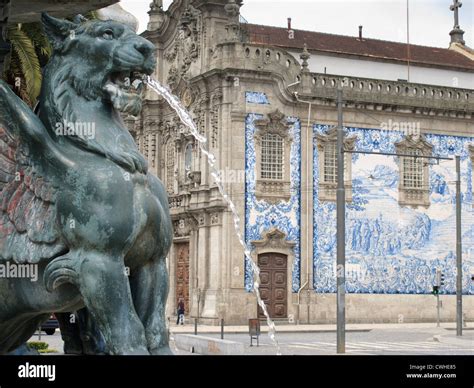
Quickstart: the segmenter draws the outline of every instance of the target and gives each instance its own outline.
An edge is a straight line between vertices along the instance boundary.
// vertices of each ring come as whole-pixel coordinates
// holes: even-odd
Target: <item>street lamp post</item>
[[[338,117],[337,138],[337,195],[336,199],[337,207],[337,265],[336,269],[337,285],[337,353],[345,353],[345,198],[344,175],[344,136],[343,123],[342,100],[342,88],[337,89],[337,113]]]
[[[460,157],[458,154],[455,158],[456,162],[456,230],[456,263],[457,267],[456,288],[456,326],[457,336],[462,336],[462,234],[461,227],[462,229],[461,218],[461,180]]]

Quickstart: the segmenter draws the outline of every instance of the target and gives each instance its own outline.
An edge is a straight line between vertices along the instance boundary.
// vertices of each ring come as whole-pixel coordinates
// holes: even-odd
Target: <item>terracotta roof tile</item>
[[[309,51],[315,51],[352,56],[352,55],[392,61],[407,61],[407,45],[404,43],[365,38],[361,41],[355,36],[347,36],[300,30],[294,30],[294,39],[290,39],[287,28],[249,24],[242,24],[243,28],[247,31],[248,37],[251,43],[260,43],[290,49],[302,49],[306,42]],[[469,71],[474,71],[474,61],[459,53],[449,49],[415,45],[410,45],[410,62],[419,65],[456,68]]]

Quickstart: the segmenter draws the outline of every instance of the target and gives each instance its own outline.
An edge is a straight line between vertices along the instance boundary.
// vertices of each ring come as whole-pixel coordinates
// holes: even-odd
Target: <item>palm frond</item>
[[[13,86],[13,91],[24,101],[29,105],[33,106],[27,91],[26,82],[21,82],[22,79],[24,79],[21,68],[21,65],[17,54],[13,51],[10,56],[10,61],[8,71],[6,77],[7,82]],[[20,82],[16,81],[20,80]]]
[[[22,30],[16,27],[8,29],[8,38],[12,44],[12,48],[18,57],[22,74],[26,83],[26,90],[30,100],[33,104],[35,102],[40,92],[42,77],[40,65],[34,44],[27,34]]]
[[[33,43],[37,51],[42,55],[48,58],[52,55],[52,48],[50,43],[42,27],[41,23],[37,22],[35,23],[31,23],[23,24],[21,29],[25,32]]]

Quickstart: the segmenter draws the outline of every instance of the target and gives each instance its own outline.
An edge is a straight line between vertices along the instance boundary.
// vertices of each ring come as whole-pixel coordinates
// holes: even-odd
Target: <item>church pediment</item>
[[[325,143],[337,142],[337,127],[332,127],[324,134],[318,134],[320,133],[315,134],[315,140],[321,150]],[[355,136],[344,136],[344,150],[354,150],[357,137]]]
[[[291,125],[289,124],[285,114],[277,110],[273,112],[268,114],[268,119],[264,119],[256,120],[255,123],[257,130],[255,134],[257,141],[265,135],[268,134],[276,134],[280,136],[287,141],[291,141],[292,138],[289,132]]]
[[[395,143],[395,145],[398,150],[409,149],[417,149],[421,150],[424,155],[432,154],[433,145],[427,141],[423,135],[409,135],[399,142]]]
[[[252,241],[252,245],[259,249],[267,249],[288,250],[292,250],[297,243],[293,241],[286,241],[286,234],[277,228],[272,229],[263,233],[263,238],[260,240]]]

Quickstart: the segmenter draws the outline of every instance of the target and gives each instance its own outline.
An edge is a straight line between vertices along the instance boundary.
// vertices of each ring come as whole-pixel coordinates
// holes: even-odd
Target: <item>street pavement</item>
[[[474,327],[466,327],[462,337],[456,337],[455,324],[443,323],[439,329],[435,323],[412,323],[410,324],[350,324],[346,326],[346,354],[353,355],[474,355]],[[276,337],[278,341],[281,355],[336,355],[336,325],[282,325],[277,327]],[[254,346],[250,347],[250,339],[247,326],[225,326],[224,339],[244,343],[246,355],[273,355],[277,354],[277,348],[266,333],[266,328],[262,327],[263,332],[260,336],[260,346],[257,347],[254,339]],[[198,335],[220,339],[220,327],[212,326],[198,326]],[[172,326],[170,329],[172,336],[187,333],[194,333],[194,328],[191,324],[187,326]]]
[[[378,329],[372,331],[360,333],[346,333],[346,354],[353,355],[474,355],[474,336],[470,335],[470,339],[464,339],[458,343],[434,341],[432,333],[426,331],[408,332],[402,330],[397,332]],[[336,333],[279,333],[277,337],[280,347],[280,353],[284,355],[336,355]],[[260,338],[260,347],[254,346],[250,347],[248,334],[230,334],[225,336],[226,340],[241,342],[245,345],[245,354],[252,355],[274,355],[278,350],[265,333]],[[221,338],[215,334],[209,334],[208,337]]]
[[[419,324],[347,324],[346,343],[346,354],[353,355],[474,355],[474,327],[467,327],[464,331],[462,337],[457,337],[454,324],[446,323],[437,328],[435,323],[423,323]],[[276,337],[283,355],[336,355],[336,336],[335,325],[282,325],[277,327]],[[247,326],[225,326],[224,339],[244,343],[246,355],[273,355],[277,354],[277,348],[266,333],[266,328],[262,326],[262,332],[259,339],[259,346],[250,346],[250,339]],[[173,325],[170,328],[170,345],[173,352],[179,355],[187,355],[191,353],[177,349],[174,345],[174,336],[186,333],[194,333],[194,325],[177,326]],[[57,330],[54,336],[42,335],[41,340],[48,343],[50,349],[56,349],[61,355],[63,345],[59,332]],[[220,326],[199,326],[197,334],[218,339],[220,338]],[[37,341],[39,336],[35,335],[31,340]]]

